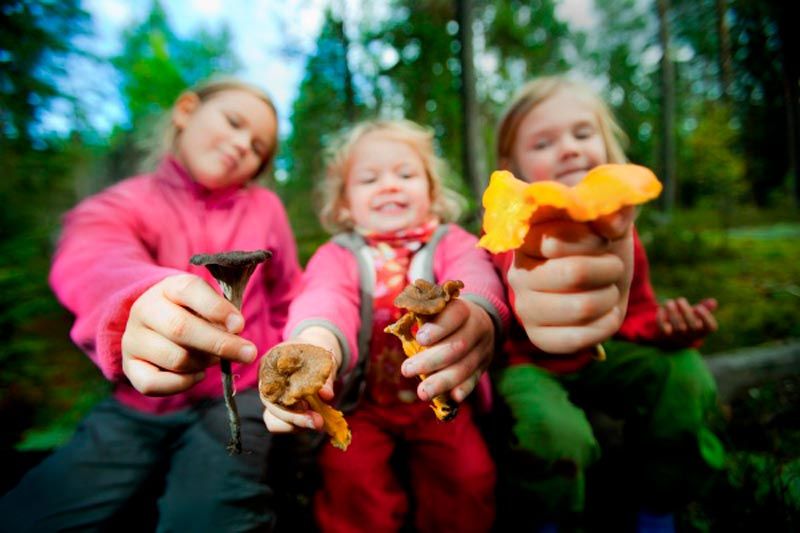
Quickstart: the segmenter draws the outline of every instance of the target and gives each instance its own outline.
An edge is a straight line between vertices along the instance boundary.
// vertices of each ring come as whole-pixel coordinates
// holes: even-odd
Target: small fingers
[[[673,330],[672,325],[667,314],[667,309],[663,306],[659,306],[656,317],[658,325],[663,334],[668,336],[672,334]]]
[[[467,346],[463,339],[453,339],[452,341],[442,342],[431,347],[408,359],[402,364],[401,369],[402,374],[407,377],[411,377],[422,374],[431,374],[457,362],[462,358],[467,348]]]
[[[264,420],[268,429],[282,432],[287,432],[285,428],[288,426],[293,430],[299,428],[313,429],[317,428],[314,418],[311,411],[292,411],[282,408],[271,402],[265,401],[262,397],[262,403],[265,408]]]
[[[257,355],[256,347],[250,342],[236,335],[223,331],[202,318],[193,314],[186,309],[167,300],[160,300],[143,319],[143,325],[175,343],[188,349],[198,350],[222,358],[243,363],[251,363]]]
[[[577,255],[593,255],[604,253],[607,249],[607,239],[595,233],[587,224],[566,220],[556,220],[532,224],[523,244],[517,252],[534,258],[556,258]]]
[[[229,302],[202,279],[193,275],[180,275],[169,278],[164,281],[163,292],[168,299],[178,305],[192,310],[199,316],[210,322],[222,325],[231,333],[239,333],[245,324],[240,312]]]
[[[524,324],[540,327],[559,326],[579,326],[594,321],[610,312],[619,302],[620,297],[618,288],[614,284],[597,290],[570,293],[540,293],[527,296],[536,300],[532,301],[519,297],[515,303],[515,309]]]
[[[217,361],[214,357],[204,353],[196,352],[191,352],[172,342],[163,336],[145,327],[141,327],[134,329],[127,329],[122,338],[122,351],[131,357],[147,361],[162,371],[170,371],[184,374],[200,372]]]
[[[451,397],[457,402],[461,402],[474,391],[478,384],[483,373],[483,369],[481,371],[473,373],[468,379],[454,388],[451,392]]]
[[[134,387],[141,393],[148,396],[162,396],[174,394],[186,391],[204,378],[204,372],[185,374],[173,372],[166,372],[146,361],[139,359],[122,357],[123,372]]]
[[[606,340],[619,330],[623,317],[623,313],[618,307],[614,307],[610,312],[590,323],[579,326],[565,326],[533,327],[525,328],[527,334],[532,343],[540,349],[551,354],[571,354],[598,344]]]
[[[707,298],[703,300],[697,304],[707,309],[708,311],[712,313],[717,310],[718,305],[718,301],[714,298]]]
[[[674,309],[671,313],[671,319],[676,330],[681,332],[685,332],[691,329],[697,329],[699,322],[695,321],[693,309],[686,299],[686,298],[681,297],[674,300],[673,299]]]
[[[415,337],[418,342],[423,345],[429,346],[438,342],[455,331],[469,318],[470,310],[465,302],[457,299],[450,302],[434,321],[424,324],[418,331]]]
[[[694,309],[697,316],[699,317],[703,324],[703,329],[708,332],[713,332],[717,331],[718,327],[717,321],[713,315],[712,311],[705,306],[699,303]]]
[[[591,224],[594,230],[601,236],[611,240],[616,240],[622,238],[631,229],[638,210],[633,206],[627,206],[614,213],[600,217]]]
[[[437,395],[449,393],[458,387],[463,395],[459,398],[453,397],[460,402],[474,387],[477,382],[472,383],[472,377],[482,372],[481,364],[484,359],[477,350],[472,350],[467,356],[462,358],[459,362],[427,376],[425,380],[418,386],[418,395],[422,401],[428,401]]]
[[[273,415],[272,413],[265,409],[263,415],[263,420],[267,429],[272,433],[291,433],[297,430],[297,427],[290,424]]]
[[[516,293],[527,290],[550,292],[571,292],[602,287],[617,283],[623,276],[625,269],[623,262],[618,256],[611,254],[596,256],[576,256],[540,261],[522,256],[515,257],[515,266],[509,270],[508,277],[509,283]]]

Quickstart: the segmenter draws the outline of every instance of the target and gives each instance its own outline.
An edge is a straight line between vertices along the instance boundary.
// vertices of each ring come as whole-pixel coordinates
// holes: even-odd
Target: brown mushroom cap
[[[270,401],[286,407],[292,407],[306,396],[315,395],[324,384],[332,370],[333,362],[330,352],[317,346],[297,343],[279,345],[270,350],[261,360],[259,372],[259,391],[262,396]]]
[[[413,284],[407,285],[401,293],[394,299],[394,305],[399,308],[404,309],[420,315],[433,315],[441,312],[451,299],[458,297],[460,290],[465,286],[461,280],[450,280],[441,285],[434,284],[422,279],[417,279]]]

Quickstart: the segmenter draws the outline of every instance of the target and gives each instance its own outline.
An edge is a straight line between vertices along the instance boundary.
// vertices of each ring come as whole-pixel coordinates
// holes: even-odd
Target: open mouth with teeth
[[[403,212],[407,209],[408,205],[406,202],[394,201],[388,201],[377,204],[372,208],[376,211],[383,214],[393,214]]]

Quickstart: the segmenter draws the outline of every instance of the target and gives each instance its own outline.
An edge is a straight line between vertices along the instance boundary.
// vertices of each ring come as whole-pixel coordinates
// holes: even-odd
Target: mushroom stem
[[[417,342],[411,331],[412,326],[416,323],[421,326],[426,320],[421,316],[409,311],[402,316],[398,321],[386,327],[384,331],[392,334],[400,339],[404,353],[408,357],[412,357],[425,350],[425,348]],[[459,405],[445,394],[440,394],[431,399],[431,407],[438,419],[442,421],[451,421],[457,414]],[[420,374],[420,379],[424,381],[428,377],[424,374]]]
[[[607,356],[604,348],[601,343],[594,346],[595,350],[595,353],[594,358],[598,361],[605,361]]]
[[[190,260],[191,264],[205,266],[220,286],[226,299],[232,303],[237,309],[241,310],[243,295],[248,282],[257,265],[271,257],[271,252],[263,249],[250,252],[235,251],[216,254],[200,254],[192,256]],[[234,399],[235,393],[230,360],[220,359],[220,365],[222,380],[224,401],[226,406],[231,437],[226,449],[231,454],[240,454],[242,450],[241,441],[241,425],[238,410]]]
[[[349,429],[344,437],[337,437],[337,427],[346,426],[342,411],[337,410],[325,403],[315,394],[304,396],[303,398],[309,405],[311,409],[318,413],[322,416],[324,424],[323,429],[327,434],[331,436],[331,444],[338,449],[345,451],[351,442],[351,434]]]

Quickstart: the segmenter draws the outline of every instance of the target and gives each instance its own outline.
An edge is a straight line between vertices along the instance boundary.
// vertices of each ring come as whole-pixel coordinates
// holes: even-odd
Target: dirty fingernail
[[[422,387],[421,392],[421,394],[423,401],[428,401],[431,397],[431,395],[428,389],[428,387]]]

